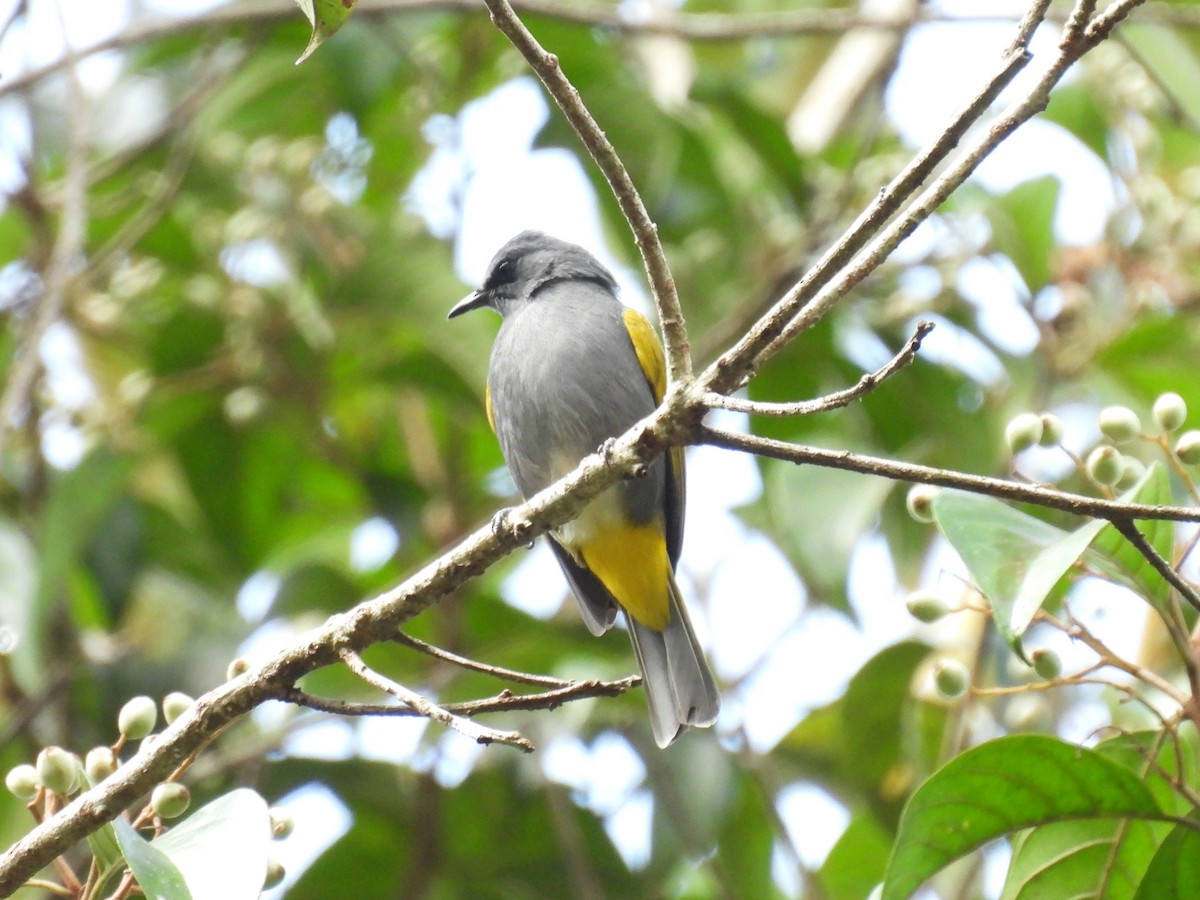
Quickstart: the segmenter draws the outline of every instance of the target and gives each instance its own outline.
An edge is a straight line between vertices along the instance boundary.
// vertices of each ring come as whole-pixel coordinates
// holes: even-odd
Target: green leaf
[[[1134,900],[1192,900],[1200,895],[1200,833],[1195,826],[1180,825],[1175,827],[1160,846],[1138,888]]]
[[[1137,549],[1109,523],[1095,541],[1094,548],[1104,559],[1112,563],[1112,567],[1103,569],[1106,574],[1161,608],[1165,604],[1171,587]],[[1171,504],[1170,476],[1163,466],[1153,463],[1136,485],[1120,497],[1120,501],[1154,505]],[[1172,560],[1174,552],[1174,527],[1172,522],[1158,520],[1142,520],[1134,524],[1164,559]]]
[[[884,883],[883,900],[897,900],[911,896],[927,879],[954,860],[996,838],[1024,828],[1063,820],[1114,817],[1153,819],[1163,815],[1149,788],[1132,772],[1097,752],[1039,735],[1015,735],[984,743],[958,756],[929,778],[911,797],[904,812]]]
[[[254,900],[260,893],[265,879],[270,840],[270,819],[266,802],[257,792],[247,789],[237,789],[212,801],[152,842],[152,847],[172,862],[185,880],[194,900]]]
[[[951,490],[939,492],[933,503],[934,516],[939,528],[962,558],[976,583],[992,607],[997,628],[1008,643],[1024,658],[1019,639],[1054,587],[1078,560],[1107,523],[1100,521],[1090,522],[1073,532],[1066,532],[1020,511],[997,499]]]
[[[143,892],[152,900],[193,900],[181,873],[167,856],[136,832],[128,822],[118,817],[113,823],[117,839],[127,862]],[[196,898],[196,900],[207,900],[207,898]]]
[[[1051,253],[1055,247],[1053,228],[1054,217],[1062,185],[1056,176],[1043,176],[1018,185],[1004,195],[997,198],[988,211],[996,245],[1013,262],[1032,295],[1051,281]]]
[[[296,0],[297,4],[304,13],[312,26],[312,34],[308,45],[303,53],[296,61],[297,65],[304,62],[323,42],[337,32],[347,19],[355,4],[355,0]]]
[[[1107,900],[1126,900],[1133,897],[1161,840],[1170,832],[1169,824],[1129,819],[1120,820],[1098,819],[1050,823],[1023,834],[1014,841],[1012,860],[1001,900],[1034,900],[1041,897],[1103,897]],[[1098,745],[1096,752],[1123,766],[1144,781],[1163,811],[1180,815],[1187,813],[1189,805],[1178,795],[1171,778],[1191,783],[1195,780],[1194,729],[1183,729],[1177,736],[1181,748],[1160,731],[1119,735]]]
[[[110,822],[88,835],[87,840],[89,848],[94,856],[99,873],[98,886],[103,888],[111,877],[115,875],[125,867],[125,859],[117,835],[114,824]]]
[[[863,900],[884,877],[891,845],[891,836],[869,813],[858,813],[830,851],[817,874],[827,900]]]

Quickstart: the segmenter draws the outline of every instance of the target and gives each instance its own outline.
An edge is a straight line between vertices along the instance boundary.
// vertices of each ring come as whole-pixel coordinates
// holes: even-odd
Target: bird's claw
[[[502,537],[509,532],[520,541],[525,542],[532,527],[528,521],[513,519],[511,508],[502,508],[495,513],[491,521],[491,528],[495,536]]]

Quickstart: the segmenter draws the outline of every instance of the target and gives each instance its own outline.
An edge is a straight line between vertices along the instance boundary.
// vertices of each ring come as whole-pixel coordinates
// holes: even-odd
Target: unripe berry
[[[947,615],[949,611],[947,604],[935,594],[929,591],[916,591],[909,595],[906,601],[906,606],[910,614],[919,621],[927,624],[935,622]]]
[[[7,789],[20,800],[27,803],[35,798],[42,785],[37,769],[33,766],[28,764],[22,764],[13,768],[7,773],[5,781]]]
[[[286,871],[278,860],[268,858],[267,864],[266,875],[264,880],[263,889],[266,890],[273,888],[282,882],[286,875]]]
[[[1050,447],[1061,445],[1063,437],[1063,423],[1059,417],[1051,413],[1045,413],[1041,415],[1042,432],[1039,444],[1043,446]]]
[[[1096,448],[1089,454],[1086,464],[1089,475],[1097,484],[1109,486],[1114,484],[1119,480],[1122,470],[1122,457],[1112,446],[1103,445]]]
[[[92,785],[97,785],[115,772],[118,766],[118,762],[111,748],[104,746],[99,746],[90,750],[85,757],[85,772]]]
[[[294,822],[290,814],[284,809],[277,807],[272,807],[269,812],[272,839],[281,840],[290,836],[294,827]]]
[[[42,784],[49,790],[59,795],[66,796],[72,793],[78,785],[79,777],[79,767],[74,755],[60,747],[50,746],[40,752],[36,762],[37,774]]]
[[[970,673],[966,666],[960,661],[953,659],[942,659],[935,665],[934,674],[935,685],[939,694],[948,699],[957,699],[965,693],[970,683]]]
[[[227,680],[232,680],[240,676],[249,670],[249,662],[242,658],[236,658],[229,663],[226,674]]]
[[[1131,409],[1121,406],[1110,406],[1101,410],[1098,418],[1100,430],[1108,439],[1118,443],[1126,442],[1133,439],[1139,435],[1141,431],[1140,419]]]
[[[1179,394],[1172,392],[1160,394],[1153,406],[1153,414],[1160,427],[1165,431],[1172,431],[1180,427],[1187,418],[1187,404]]]
[[[1012,453],[1016,454],[1038,443],[1041,439],[1043,431],[1042,419],[1033,413],[1022,413],[1013,418],[1008,424],[1005,430],[1005,440]]]
[[[119,732],[129,740],[139,740],[144,738],[152,732],[157,722],[157,710],[156,705],[150,697],[142,695],[130,699],[121,709],[118,718]]]
[[[1200,431],[1193,430],[1184,433],[1178,440],[1175,447],[1175,452],[1181,461],[1188,465],[1195,465],[1200,464]]]
[[[1048,648],[1038,648],[1032,652],[1030,659],[1035,672],[1041,677],[1047,680],[1054,680],[1062,674],[1062,660],[1056,652]]]
[[[191,707],[194,702],[193,698],[181,692],[171,692],[163,698],[162,705],[165,721],[168,725],[173,722]]]
[[[932,509],[932,503],[940,489],[931,485],[918,484],[913,486],[909,491],[906,497],[906,505],[909,513],[916,522],[927,523],[932,523],[934,519]]]
[[[150,805],[155,815],[161,818],[175,818],[184,813],[190,804],[190,793],[184,785],[177,782],[165,782],[156,785],[151,794]]]
[[[1121,465],[1121,473],[1116,487],[1121,490],[1125,490],[1134,486],[1145,474],[1145,465],[1135,457],[1127,456],[1122,456]]]

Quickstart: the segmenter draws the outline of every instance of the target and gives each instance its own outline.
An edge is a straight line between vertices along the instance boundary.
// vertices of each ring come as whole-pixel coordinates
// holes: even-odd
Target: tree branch
[[[583,103],[577,91],[563,72],[557,57],[543,48],[519,19],[507,0],[484,0],[491,12],[493,22],[525,59],[551,95],[589,154],[606,179],[638,245],[662,327],[670,383],[689,382],[692,376],[690,344],[675,284],[653,221],[615,149]]]
[[[702,425],[696,438],[702,443],[800,464],[811,464],[906,482],[922,483],[957,489],[1013,501],[1028,503],[1081,516],[1104,519],[1113,523],[1138,519],[1200,522],[1200,508],[1139,504],[1127,504],[1001,479],[962,473],[855,453],[794,444],[754,435],[738,434]]]
[[[1200,611],[1200,596],[1195,587],[1185,580],[1167,560],[1162,557],[1155,548],[1129,518],[1123,519],[1114,518],[1109,520],[1126,539],[1150,564],[1161,577],[1170,585],[1195,609]]]
[[[348,668],[363,681],[392,696],[415,713],[452,729],[481,744],[502,743],[517,747],[526,752],[532,752],[534,748],[530,742],[516,731],[502,731],[486,727],[455,714],[415,692],[371,669],[357,653],[349,649],[340,651],[339,656]]]
[[[704,395],[703,402],[711,408],[719,408],[756,415],[780,417],[815,414],[843,407],[875,390],[882,382],[915,361],[923,339],[935,328],[932,322],[921,321],[901,351],[886,364],[875,372],[867,373],[852,387],[813,400],[778,403],[756,401],[714,393]]]

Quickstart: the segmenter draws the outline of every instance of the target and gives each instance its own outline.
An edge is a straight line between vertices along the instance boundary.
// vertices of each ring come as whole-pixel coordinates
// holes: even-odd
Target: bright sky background
[[[864,627],[824,607],[805,611],[805,592],[782,554],[765,535],[748,528],[731,512],[762,492],[756,464],[746,456],[701,447],[689,451],[688,524],[680,577],[685,594],[696,596],[695,584],[709,584],[707,605],[691,604],[694,621],[721,679],[747,678],[726,696],[718,731],[728,734],[741,723],[755,749],[767,750],[809,710],[835,699],[867,656],[919,630],[905,610],[885,544],[871,533],[858,543],[850,573],[850,597]],[[594,195],[575,156],[561,149],[530,149],[549,112],[535,81],[524,76],[469,104],[456,119],[436,117],[425,128],[433,153],[405,199],[437,235],[455,240],[457,272],[466,283],[478,284],[494,251],[523,228],[538,228],[589,248],[617,273],[626,302],[647,310],[643,275],[618,264],[604,244]],[[888,111],[911,147],[925,146],[989,76],[1012,35],[1012,25],[933,24],[919,27],[910,35],[886,96]],[[1116,198],[1101,161],[1055,125],[1034,122],[1018,131],[981,167],[979,180],[998,191],[1049,172],[1064,184],[1055,228],[1063,239],[1083,245],[1097,240]],[[613,732],[588,745],[566,736],[541,749],[539,757],[546,776],[569,785],[607,819],[609,833],[630,865],[645,864],[653,806],[639,759],[624,738]],[[328,720],[293,737],[286,748],[293,753],[332,758],[358,753],[434,770],[443,784],[464,780],[481,748],[451,732],[437,738],[438,754],[416,750],[425,725],[415,720],[379,719],[356,722]],[[51,61],[64,51],[60,24],[65,21],[71,46],[85,46],[124,27],[133,11],[130,0],[63,0],[61,17],[50,0],[32,0],[28,28],[12,30],[0,46],[0,70],[8,74]],[[978,260],[963,268],[957,286],[980,308],[982,325],[1010,352],[1029,352],[1037,339],[1010,270],[996,261]],[[294,835],[276,847],[292,881],[313,857],[349,827],[349,813],[327,789],[311,786],[284,800],[297,820]],[[798,785],[784,792],[779,809],[804,862],[818,865],[848,820],[848,811],[816,785]],[[505,601],[537,618],[550,617],[563,602],[565,585],[549,551],[541,543],[524,557],[504,584]],[[90,389],[74,334],[65,327],[51,331],[42,349],[64,406],[86,404]],[[999,384],[1004,375],[990,353],[952,328],[938,328],[922,350],[931,359],[956,360],[983,384]],[[18,172],[13,155],[28,147],[28,130],[13,101],[0,101],[0,189],[12,188]],[[356,567],[369,570],[388,558],[399,538],[388,523],[377,519],[363,523],[349,552]],[[243,589],[238,606],[252,623],[262,620],[278,583],[276,576],[260,572]],[[926,584],[955,596],[963,567],[944,547],[929,564]],[[101,93],[119,73],[119,57],[109,53],[87,60],[80,71],[90,89]],[[282,623],[266,621],[244,649],[248,655],[267,653],[292,637]],[[70,465],[85,450],[80,436],[65,427],[47,449],[56,465]],[[933,7],[963,14],[1023,11],[1024,3],[945,0]],[[1094,410],[1064,410],[1069,441],[1081,446],[1095,437]],[[1010,93],[1035,74],[1058,40],[1054,29],[1042,29],[1034,45],[1035,61]],[[207,2],[142,0],[146,11],[184,15],[215,4]],[[1083,739],[1106,711],[1085,706],[1069,725],[1072,737]],[[938,238],[935,224],[921,228],[899,252],[913,254]],[[1118,653],[1135,651],[1141,631],[1129,627],[1113,639]],[[954,630],[919,628],[922,638],[953,646]],[[352,121],[331,122],[328,140],[353,139]],[[793,895],[798,888],[779,857],[776,877]],[[1062,641],[1055,645],[1069,667],[1081,657]],[[1097,615],[1108,603],[1097,594],[1084,604]],[[464,214],[458,234],[452,200],[457,194]],[[746,427],[743,417],[726,414],[728,427]],[[280,709],[261,710],[263,721],[278,719]],[[16,0],[0,0],[1,20]],[[915,272],[912,289],[930,273]],[[473,175],[463,192],[463,172]]]

